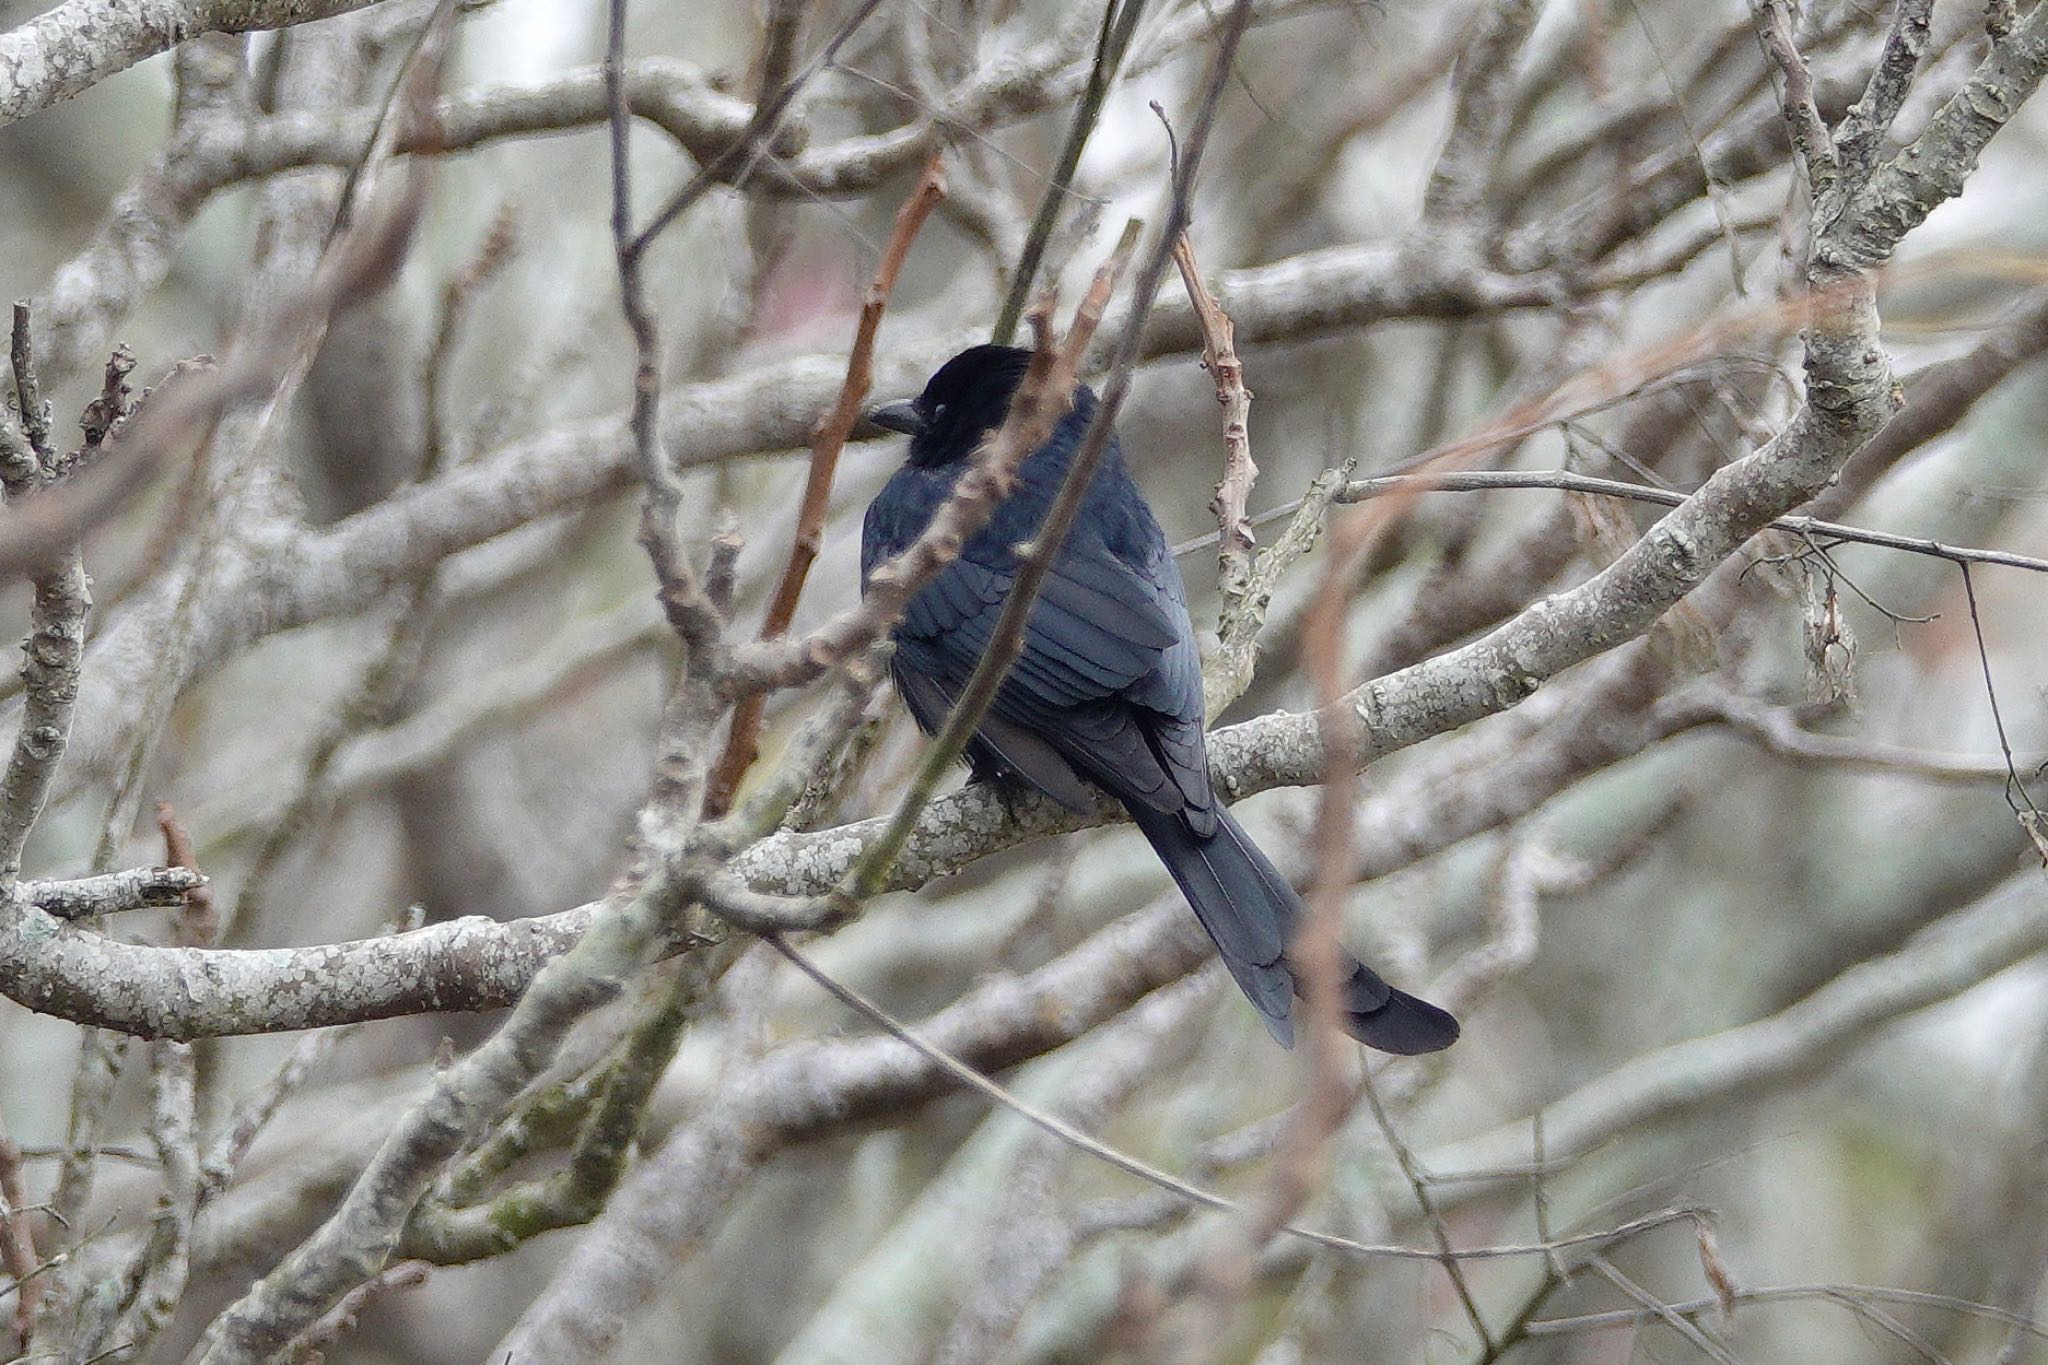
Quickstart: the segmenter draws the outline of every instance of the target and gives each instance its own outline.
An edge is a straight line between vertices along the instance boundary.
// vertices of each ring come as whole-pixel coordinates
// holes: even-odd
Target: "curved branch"
[[[0,125],[20,120],[187,40],[208,33],[233,33],[287,27],[363,9],[377,0],[122,0],[68,0],[0,37]]]

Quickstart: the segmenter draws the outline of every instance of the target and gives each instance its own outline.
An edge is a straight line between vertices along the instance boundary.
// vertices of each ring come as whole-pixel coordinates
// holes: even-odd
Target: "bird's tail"
[[[1286,951],[1305,912],[1299,896],[1227,811],[1219,811],[1217,833],[1205,838],[1192,832],[1179,816],[1132,802],[1128,810],[1215,943],[1228,970],[1282,1046],[1293,1046],[1293,1001],[1298,993],[1295,973]],[[1373,1048],[1400,1054],[1428,1053],[1447,1047],[1459,1036],[1459,1024],[1450,1013],[1390,985],[1349,955],[1344,988],[1347,1033]]]

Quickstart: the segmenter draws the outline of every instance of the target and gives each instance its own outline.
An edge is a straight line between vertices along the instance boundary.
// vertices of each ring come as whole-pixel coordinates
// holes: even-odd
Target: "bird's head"
[[[938,467],[968,458],[986,434],[1001,424],[1031,359],[1031,352],[1021,348],[980,344],[955,355],[934,374],[918,397],[885,404],[868,412],[869,420],[886,429],[911,435],[909,459],[912,464]]]

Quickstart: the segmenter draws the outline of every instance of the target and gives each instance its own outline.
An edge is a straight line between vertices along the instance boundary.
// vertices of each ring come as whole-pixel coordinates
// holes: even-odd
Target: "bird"
[[[1113,433],[1027,618],[1021,649],[964,751],[974,777],[1009,791],[1034,790],[1078,814],[1093,812],[1104,792],[1121,804],[1179,887],[1234,979],[1277,1042],[1291,1048],[1300,980],[1288,950],[1305,913],[1301,898],[1215,794],[1208,767],[1198,646],[1175,559]],[[1020,462],[1012,489],[958,554],[911,598],[892,633],[891,674],[900,697],[925,733],[937,732],[986,649],[1020,566],[1020,547],[1038,533],[1100,401],[1083,383],[1048,438]],[[862,585],[922,534],[987,435],[1001,424],[1031,360],[1031,351],[979,344],[940,366],[917,397],[870,409],[874,424],[910,437],[907,457],[865,510],[862,540]],[[1370,1047],[1396,1054],[1433,1053],[1457,1040],[1460,1025],[1449,1012],[1392,986],[1355,958],[1341,955],[1344,1031]]]

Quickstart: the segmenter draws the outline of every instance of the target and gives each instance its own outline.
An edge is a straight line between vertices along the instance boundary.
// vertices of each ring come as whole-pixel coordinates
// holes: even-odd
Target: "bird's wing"
[[[1199,662],[1179,583],[1161,546],[1164,575],[1157,565],[1133,566],[1101,546],[1070,542],[1046,578],[1026,624],[1022,650],[991,709],[992,718],[1037,734],[1110,792],[1164,810],[1185,812],[1205,827],[1212,807],[1202,740]],[[986,651],[1015,575],[1012,567],[962,557],[914,599],[897,633],[901,665],[956,689]]]
[[[1022,655],[1012,676],[1042,704],[1058,707],[1073,706],[1123,694],[1155,673],[1165,653],[1178,642],[1166,600],[1107,555],[1063,555],[1044,581],[1026,624]],[[961,558],[948,567],[911,602],[897,635],[930,644],[951,671],[969,672],[986,649],[1015,578],[1014,569]]]
[[[984,714],[967,751],[979,776],[995,776],[1022,782],[1040,790],[1076,815],[1091,812],[1098,798],[1065,757],[1039,734],[998,714]],[[900,653],[892,671],[900,696],[926,733],[937,733],[957,699],[957,687],[949,687],[931,675],[907,666]]]

